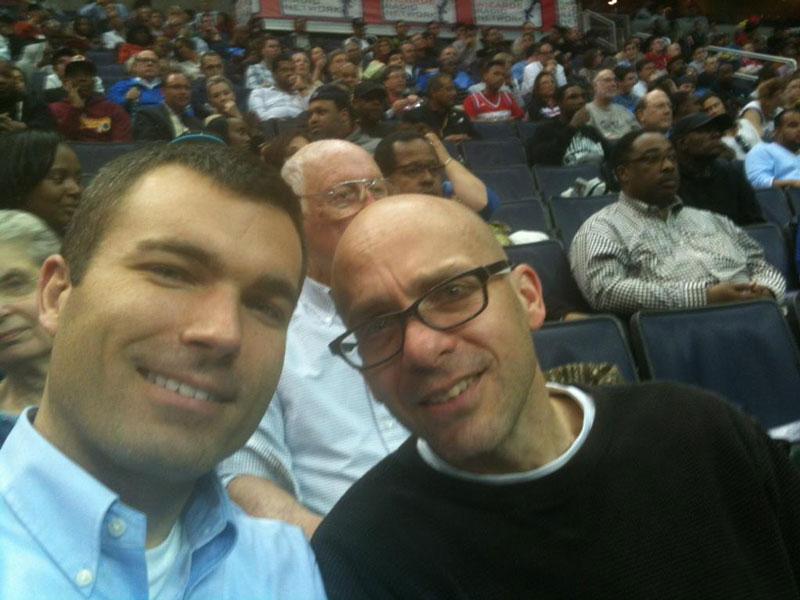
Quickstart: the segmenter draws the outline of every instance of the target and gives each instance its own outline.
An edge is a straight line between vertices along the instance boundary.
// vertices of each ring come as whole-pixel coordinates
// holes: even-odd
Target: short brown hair
[[[121,156],[104,166],[83,193],[82,199],[64,238],[61,252],[70,268],[70,279],[73,285],[78,285],[88,269],[91,259],[105,232],[119,211],[130,189],[146,174],[162,166],[173,165],[185,167],[213,180],[217,184],[258,203],[274,206],[289,216],[300,239],[303,256],[301,279],[305,272],[306,256],[300,206],[297,198],[275,169],[265,165],[255,157],[240,150],[220,146],[211,148],[207,145],[186,143],[173,145],[159,144]]]

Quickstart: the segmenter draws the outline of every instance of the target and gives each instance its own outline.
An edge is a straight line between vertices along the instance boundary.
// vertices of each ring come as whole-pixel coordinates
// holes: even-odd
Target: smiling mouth
[[[463,379],[462,379],[444,392],[433,395],[426,398],[420,403],[424,405],[432,405],[443,404],[448,402],[455,398],[478,380],[479,375],[472,375]]]
[[[195,387],[183,382],[149,371],[141,372],[148,381],[169,391],[176,393],[189,399],[195,399],[207,402],[221,402],[221,399],[208,391]]]

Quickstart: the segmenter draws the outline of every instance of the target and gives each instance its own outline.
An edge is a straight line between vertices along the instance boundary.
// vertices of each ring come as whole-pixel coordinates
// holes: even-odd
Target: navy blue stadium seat
[[[580,198],[574,198],[562,197],[556,198],[550,203],[550,207],[554,225],[560,238],[564,244],[565,248],[569,248],[573,238],[584,222],[593,214],[617,200],[618,196],[614,195],[592,196]]]
[[[766,259],[782,273],[787,283],[787,290],[798,290],[798,279],[793,256],[789,254],[789,249],[781,229],[773,223],[747,225],[744,229],[763,249]]]
[[[747,302],[671,311],[649,311],[636,313],[631,319],[632,341],[644,374],[654,379],[673,380],[696,385],[720,394],[755,418],[767,429],[800,420],[800,357],[778,303],[766,299]]]
[[[544,199],[548,199],[555,196],[559,196],[563,192],[572,186],[578,177],[588,180],[598,176],[600,172],[598,165],[589,164],[569,167],[559,167],[536,165],[531,168],[535,177],[536,184]]]
[[[529,170],[525,165],[512,165],[504,168],[482,169],[476,169],[472,171],[485,185],[493,190],[499,197],[501,203],[532,200],[536,197],[533,180]]]
[[[755,194],[760,206],[765,219],[776,224],[780,227],[791,221],[792,216],[787,199],[782,190],[774,188],[755,190]]]
[[[527,160],[523,146],[519,139],[515,138],[501,140],[466,140],[461,143],[461,152],[467,166],[471,169],[481,169],[495,167],[504,167],[515,164],[527,165]]]
[[[566,364],[582,362],[597,363],[608,363],[616,365],[624,379],[629,382],[639,381],[633,356],[623,327],[618,319],[610,315],[595,315],[587,318],[546,324],[533,334],[537,358],[542,369],[548,369]]]
[[[590,309],[573,278],[570,269],[569,262],[562,246],[557,240],[548,240],[534,243],[512,246],[505,248],[507,256],[515,264],[525,263],[534,268],[538,274],[542,284],[542,291],[546,310],[547,320],[558,320],[566,314],[572,312],[578,312],[589,313]]]
[[[461,151],[458,143],[450,140],[443,140],[443,144],[452,158],[460,162],[463,162]]]
[[[790,205],[795,215],[800,215],[800,189],[796,188],[786,188],[789,200]]]
[[[112,51],[87,51],[85,54],[86,58],[94,63],[97,68],[116,63],[116,53]]]
[[[480,138],[484,140],[513,138],[517,137],[517,124],[513,121],[504,121],[500,122],[473,122],[473,126],[478,133]]]
[[[96,175],[102,166],[119,156],[142,148],[147,146],[148,142],[123,142],[105,143],[69,142],[69,144],[77,154],[80,161],[82,171],[85,175],[92,176]]]
[[[540,201],[535,199],[531,199],[526,201],[502,203],[490,218],[490,221],[495,221],[507,224],[511,227],[512,231],[526,230],[527,231],[539,231],[545,233],[550,233],[551,227],[544,207]]]
[[[526,149],[528,146],[528,142],[537,135],[537,130],[545,121],[540,121],[538,122],[520,122],[517,124],[518,130],[518,135],[524,146]]]
[[[97,65],[97,75],[104,81],[112,79],[118,79],[127,78],[129,75],[124,64],[111,63],[113,64]]]

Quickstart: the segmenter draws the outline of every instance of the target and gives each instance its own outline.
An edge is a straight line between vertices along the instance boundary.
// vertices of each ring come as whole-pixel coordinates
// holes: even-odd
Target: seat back
[[[573,238],[584,222],[593,214],[616,201],[618,197],[614,195],[606,196],[593,196],[581,198],[569,198],[565,197],[555,199],[551,202],[550,207],[554,225],[565,248],[569,248]]]
[[[517,124],[513,121],[489,122],[485,122],[475,121],[473,126],[479,135],[480,139],[486,140],[499,139],[503,140],[510,138],[517,137]]]
[[[497,209],[489,220],[508,224],[511,228],[512,232],[521,230],[532,231],[539,231],[545,233],[549,233],[552,229],[547,215],[546,210],[540,201],[535,199],[525,200],[526,201],[502,203]]]
[[[481,169],[474,169],[473,174],[480,178],[488,188],[492,189],[498,196],[501,203],[533,200],[536,196],[533,179],[526,165],[511,165],[503,168]]]
[[[540,279],[542,286],[542,292],[546,310],[547,320],[558,320],[565,314],[571,312],[591,312],[589,307],[572,276],[566,254],[560,243],[556,239],[507,247],[506,254],[514,264],[524,263],[529,265],[535,269]]]
[[[633,347],[639,358],[639,364],[649,377],[679,381],[699,386],[720,394],[754,417],[767,429],[800,420],[800,358],[787,324],[777,303],[765,299],[747,302],[683,310],[638,312],[631,319]]]
[[[537,130],[547,121],[536,121],[534,122],[519,122],[517,125],[518,131],[518,135],[524,146],[527,149],[530,140],[537,136]]]
[[[798,279],[795,266],[785,239],[779,227],[773,223],[764,223],[745,226],[744,229],[763,249],[767,260],[781,272],[786,280],[787,290],[798,290]]]
[[[568,167],[559,167],[536,165],[532,168],[536,183],[544,199],[549,199],[552,197],[558,196],[573,185],[578,177],[589,180],[600,175],[599,165],[588,164]]]
[[[800,215],[800,188],[786,188],[786,193],[787,191],[790,206],[795,215]]]
[[[94,63],[97,68],[104,66],[116,63],[116,54],[112,51],[87,51],[85,54],[86,58]]]
[[[466,140],[461,143],[461,151],[466,165],[471,169],[482,169],[494,167],[506,167],[510,165],[527,165],[527,159],[521,141],[515,137],[501,140],[497,139],[491,140]]]
[[[758,201],[764,218],[768,221],[774,223],[780,227],[791,221],[792,216],[786,196],[780,189],[771,188],[755,190],[755,194]]]
[[[596,363],[608,363],[616,365],[624,379],[630,383],[639,380],[632,353],[623,327],[617,318],[610,315],[595,315],[587,318],[547,324],[533,334],[537,358],[542,369],[548,369],[566,364],[583,362]]]
[[[119,142],[107,143],[69,142],[69,146],[75,151],[79,159],[82,171],[85,175],[94,176],[107,163],[119,156],[138,150],[147,146],[148,142]]]

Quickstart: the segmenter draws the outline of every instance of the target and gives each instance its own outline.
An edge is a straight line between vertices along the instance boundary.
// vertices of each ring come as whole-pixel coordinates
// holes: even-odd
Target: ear
[[[629,179],[629,175],[627,167],[625,165],[621,165],[616,168],[613,172],[617,180],[620,185],[627,183]]]
[[[517,295],[524,312],[526,314],[529,327],[532,331],[537,330],[541,327],[544,321],[546,312],[543,298],[541,282],[535,270],[527,264],[520,264],[513,268],[511,275],[513,284]]]
[[[45,260],[41,269],[37,295],[39,315],[39,320],[43,328],[53,336],[56,332],[60,315],[64,305],[71,292],[72,286],[69,274],[69,268],[62,255],[52,255]]]

